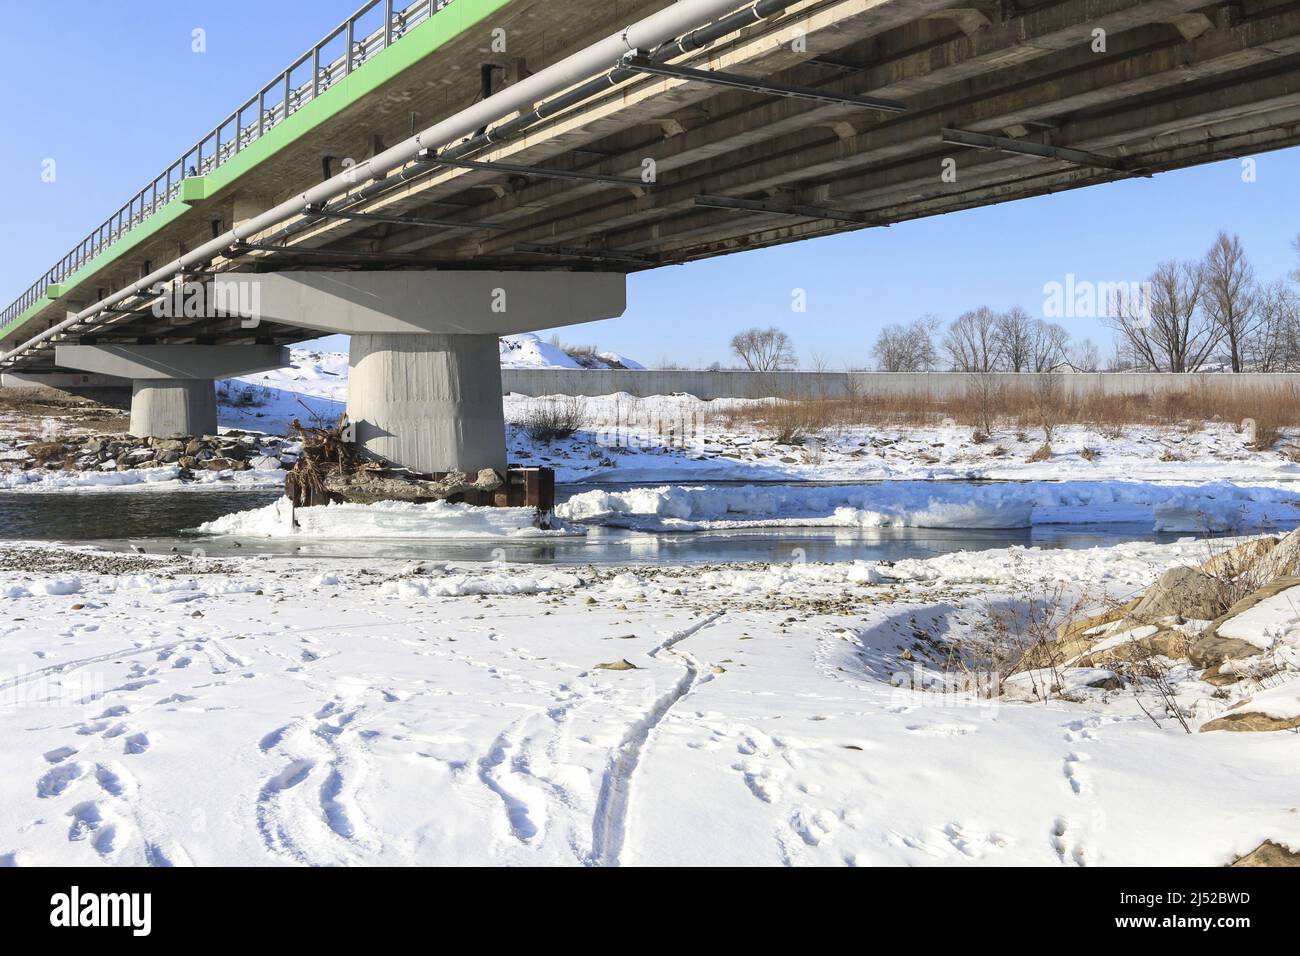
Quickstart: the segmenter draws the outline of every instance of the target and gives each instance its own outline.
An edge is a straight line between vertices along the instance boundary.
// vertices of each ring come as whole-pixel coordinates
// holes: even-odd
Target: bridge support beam
[[[180,345],[57,345],[55,361],[59,366],[131,380],[132,389],[130,433],[138,437],[196,436],[217,434],[215,379],[288,366],[288,349],[273,346],[247,345],[219,346]]]
[[[250,275],[241,278],[255,287],[239,301],[255,301],[261,320],[351,336],[348,415],[363,453],[424,473],[476,472],[487,467],[504,473],[506,460],[498,337],[504,335],[615,317],[625,310],[625,276],[609,273],[455,271],[391,272],[290,272]]]

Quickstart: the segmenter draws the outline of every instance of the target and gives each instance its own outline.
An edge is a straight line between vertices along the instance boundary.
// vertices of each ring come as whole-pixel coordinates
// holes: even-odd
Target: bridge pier
[[[59,366],[132,380],[130,433],[138,437],[199,436],[217,434],[215,379],[288,366],[288,349],[257,345],[209,346],[191,345],[57,345],[55,361]]]
[[[420,472],[475,471],[488,467],[503,473],[507,467],[498,339],[491,335],[408,334],[353,334],[350,345],[348,403],[349,420],[355,422],[357,443],[369,453]]]
[[[486,467],[505,473],[506,454],[498,336],[621,316],[626,304],[624,275],[608,273],[449,271],[413,272],[283,272],[246,276],[256,291],[240,301],[255,301],[260,319],[351,337],[348,412],[361,452],[424,473],[459,471],[472,474]]]

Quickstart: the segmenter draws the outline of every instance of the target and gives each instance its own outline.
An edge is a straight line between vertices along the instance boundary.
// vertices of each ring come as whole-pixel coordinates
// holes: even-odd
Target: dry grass
[[[822,398],[812,395],[786,395],[770,405],[749,405],[732,409],[724,418],[728,426],[746,425],[770,435],[801,436],[814,431],[865,425],[887,427],[938,425],[950,420],[989,436],[1001,427],[1026,435],[1041,430],[1048,442],[1056,426],[1086,424],[1108,437],[1121,438],[1126,427],[1141,425],[1194,430],[1206,422],[1232,422],[1240,432],[1246,419],[1253,420],[1254,446],[1258,451],[1271,449],[1281,440],[1285,427],[1300,427],[1300,386],[1280,385],[1232,392],[1203,385],[1158,395],[1072,395],[1064,385],[1064,377],[1052,377],[1048,383],[1014,388],[981,389],[975,386],[962,395],[942,399],[923,395],[861,394]]]

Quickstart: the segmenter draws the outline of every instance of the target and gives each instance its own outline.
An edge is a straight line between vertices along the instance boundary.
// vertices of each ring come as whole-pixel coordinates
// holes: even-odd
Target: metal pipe
[[[7,362],[25,350],[191,266],[206,263],[235,244],[301,213],[305,207],[322,204],[365,180],[378,179],[417,156],[423,150],[438,150],[461,136],[467,136],[502,116],[527,108],[542,99],[566,89],[617,60],[630,49],[654,49],[736,8],[736,0],[677,0],[679,1],[447,118],[383,152],[348,169],[257,216],[189,252],[133,284],[84,309],[0,357],[0,362]],[[754,10],[754,5],[747,5],[746,12]]]
[[[493,128],[481,130],[460,144],[444,149],[438,158],[460,158],[517,137],[537,123],[605,91],[623,80],[636,78],[637,72],[616,66],[607,72],[539,104],[535,108]],[[735,31],[783,12],[795,0],[760,0],[742,9],[695,30],[671,42],[665,42],[652,51],[650,59],[660,63],[686,52],[694,52]],[[422,177],[444,165],[435,158],[409,165],[399,173],[368,185],[349,198],[350,205],[355,205],[404,183]],[[268,241],[280,241],[322,222],[320,218],[307,218],[284,227],[268,237]]]

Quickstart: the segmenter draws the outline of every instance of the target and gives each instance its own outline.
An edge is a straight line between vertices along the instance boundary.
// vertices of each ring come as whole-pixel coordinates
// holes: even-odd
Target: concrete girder
[[[792,144],[777,156],[764,152],[747,166],[745,155],[733,156],[731,167],[677,186],[664,186],[642,201],[613,203],[582,216],[553,220],[507,234],[500,241],[526,242],[535,233],[545,234],[551,241],[573,243],[597,231],[612,248],[628,248],[627,232],[654,230],[651,220],[672,212],[690,213],[696,193],[742,195],[789,184],[845,175],[849,170],[896,161],[910,154],[933,152],[938,126],[947,124],[978,131],[997,131],[1012,123],[1049,119],[1068,111],[1100,108],[1133,96],[1184,86],[1190,79],[1207,78],[1266,63],[1300,50],[1300,14],[1290,12],[1241,24],[1231,30],[1213,30],[1192,43],[1155,51],[1146,50],[1126,59],[1110,59],[1094,67],[1037,84],[976,99],[933,116],[905,116],[844,142],[834,138],[808,149]]]
[[[814,38],[830,29],[837,47],[905,26],[922,14],[946,8],[953,0],[843,0],[819,8],[814,2],[792,3],[790,12],[775,26],[760,23],[710,54],[710,66],[719,69],[736,64],[765,75],[777,74],[819,54]],[[607,98],[549,121],[545,138],[531,135],[482,157],[502,160],[523,158],[537,163],[627,128],[652,123],[705,101],[717,99],[716,91],[674,80],[652,79],[623,84]],[[395,192],[373,205],[374,210],[408,211],[429,200],[490,183],[499,175],[462,170],[450,170],[424,178]],[[297,243],[321,245],[357,230],[356,223],[331,223],[314,226],[297,237]],[[574,195],[589,194],[602,187],[587,185],[564,190]],[[808,48],[801,51],[788,41],[798,34],[810,40]],[[736,103],[744,103],[746,94],[732,94]],[[627,170],[636,174],[635,164]]]
[[[1123,178],[1121,174],[1100,173],[1046,160],[973,153],[962,163],[958,184],[945,187],[933,173],[940,151],[931,157],[914,163],[901,164],[835,184],[841,188],[826,200],[859,208],[883,222],[896,222]],[[1276,98],[1255,102],[1246,89],[1237,90],[1238,102],[1224,102],[1224,91],[1216,91],[1197,102],[1178,101],[1165,104],[1167,118],[1148,136],[1144,129],[1138,132],[1152,149],[1141,154],[1124,152],[1156,171],[1289,146],[1300,142],[1300,73],[1292,72],[1278,78]],[[752,226],[766,217],[750,215],[743,230],[750,239],[737,242],[737,219],[715,214],[708,222],[700,215],[675,226],[670,251],[690,249],[700,257],[828,233],[827,224],[814,222],[790,224],[771,216],[772,230],[752,236]],[[1133,129],[1120,130],[1118,118],[1106,117],[1063,128],[1072,142],[1094,149],[1112,149],[1133,139]],[[638,242],[631,234],[619,238],[629,248],[662,244],[648,229]],[[1027,177],[1023,170],[1031,165],[1045,172]],[[1031,184],[1034,178],[1042,179],[1041,187]]]
[[[1141,26],[1163,23],[1172,15],[1204,5],[1202,0],[1166,0],[1136,5],[1126,0],[1077,0],[1011,18],[972,36],[962,36],[935,47],[900,53],[896,59],[872,64],[857,75],[826,84],[826,88],[849,93],[905,99],[928,91],[1088,43],[1093,29],[1104,28],[1111,36]],[[862,111],[833,106],[812,107],[780,98],[722,116],[686,132],[677,140],[638,147],[605,164],[608,168],[631,172],[646,158],[655,159],[661,173],[680,170],[688,164],[769,140],[778,135],[860,116]],[[534,204],[562,195],[569,202],[589,193],[550,187],[528,189],[508,200],[476,207],[475,218],[498,222],[532,215]],[[413,234],[408,242],[390,245],[394,251],[407,251],[430,245],[430,236]],[[575,205],[550,209],[557,219],[581,210]],[[1179,38],[1169,29],[1166,43],[1175,45]],[[840,139],[846,138],[840,130],[833,130]],[[461,254],[469,247],[464,245],[454,253]]]

